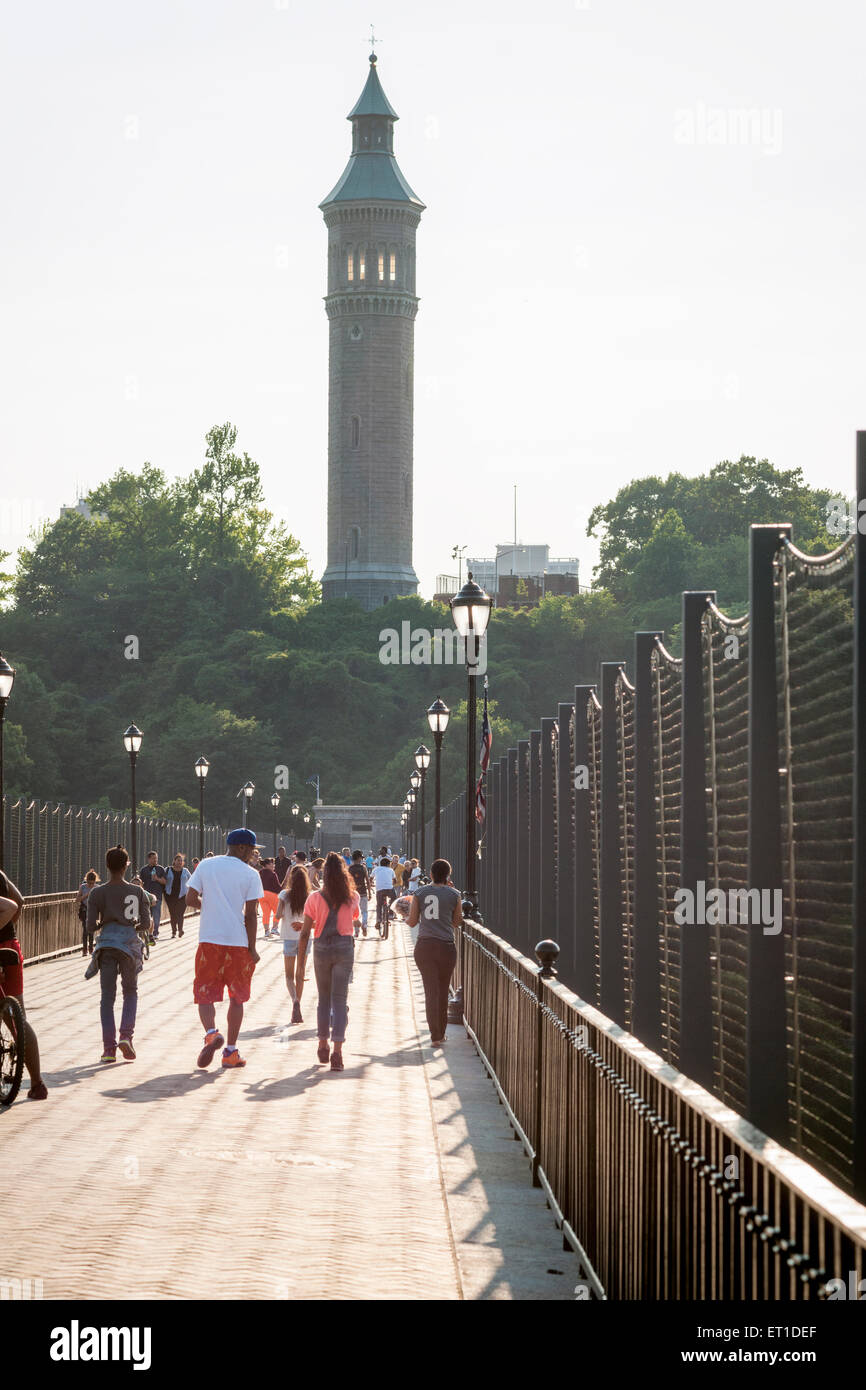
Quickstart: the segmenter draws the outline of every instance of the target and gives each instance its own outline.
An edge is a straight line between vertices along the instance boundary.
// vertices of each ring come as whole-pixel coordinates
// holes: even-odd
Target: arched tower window
[[[359,252],[359,278],[361,282],[365,282],[366,259],[364,250]]]
[[[347,279],[351,284],[354,280],[354,253],[350,250],[347,254]]]
[[[360,444],[360,432],[361,422],[359,416],[353,415],[351,418],[351,445],[352,449],[358,449]]]
[[[395,284],[397,279],[396,262],[396,254],[392,251],[389,257],[389,280],[391,284]]]
[[[360,542],[360,526],[354,525],[349,528],[349,558],[352,560],[357,560],[359,556]]]
[[[379,283],[385,283],[385,254],[383,251],[379,251],[378,256],[378,279]]]

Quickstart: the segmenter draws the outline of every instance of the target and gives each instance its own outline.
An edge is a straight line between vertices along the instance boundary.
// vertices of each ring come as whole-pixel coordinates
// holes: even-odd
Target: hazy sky
[[[583,0],[309,3],[303,0],[46,0],[26,5],[4,2],[0,72],[2,167],[0,390],[0,550],[15,548],[33,523],[116,470],[149,461],[174,475],[200,465],[207,428],[228,418],[239,427],[239,444],[260,463],[269,503],[299,537],[319,575],[325,563],[327,438],[326,230],[318,206],[348,162],[351,127],[345,118],[366,81],[370,21],[379,33],[379,77],[399,117],[396,152],[405,176],[427,206],[418,231],[415,453],[415,565],[427,593],[456,543],[482,554],[512,535],[512,483],[519,484],[520,539],[581,557],[587,579],[596,548],[584,536],[588,511],[634,475],[678,469],[691,474],[746,452],[804,470],[808,481],[851,491],[855,428],[866,425],[863,318],[866,94],[862,60],[866,21],[856,1],[728,0]]]

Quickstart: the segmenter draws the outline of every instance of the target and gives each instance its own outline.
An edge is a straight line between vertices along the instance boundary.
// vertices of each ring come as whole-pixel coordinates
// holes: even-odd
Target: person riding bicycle
[[[84,976],[88,979],[99,972],[101,981],[101,1020],[103,1035],[102,1063],[115,1063],[118,1046],[123,1057],[130,1061],[136,1058],[133,1039],[137,1010],[137,977],[142,968],[142,943],[138,928],[147,929],[150,910],[147,892],[137,884],[127,882],[125,876],[130,858],[120,844],[107,852],[108,881],[92,889],[88,897],[88,930],[101,929],[95,941],[93,958]],[[118,974],[121,979],[123,1002],[119,1039],[117,1038],[114,1008]]]
[[[38,1044],[35,1032],[26,1018],[23,996],[23,951],[17,935],[16,925],[25,902],[16,885],[0,870],[0,948],[16,950],[19,964],[0,967],[4,992],[16,998],[25,1014],[25,1062],[31,1082],[28,1098],[39,1100],[47,1098],[47,1090],[41,1074]]]

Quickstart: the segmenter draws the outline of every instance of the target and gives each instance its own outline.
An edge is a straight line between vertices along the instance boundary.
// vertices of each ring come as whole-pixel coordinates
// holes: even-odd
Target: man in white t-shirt
[[[227,836],[227,854],[200,861],[187,883],[187,904],[194,911],[200,909],[199,942],[195,960],[194,996],[205,1031],[204,1044],[196,1063],[203,1068],[209,1065],[217,1049],[223,1045],[222,1067],[235,1068],[246,1066],[236,1046],[244,1012],[243,1005],[249,999],[252,974],[259,956],[255,948],[258,903],[262,892],[261,877],[250,865],[256,846],[256,835],[246,828],[231,831]],[[229,993],[225,1039],[215,1026],[215,1002],[222,1002],[226,986]]]
[[[373,869],[372,876],[376,892],[376,901],[377,913],[376,922],[381,938],[387,938],[388,934],[390,903],[394,888],[394,874],[391,868],[389,859],[386,854]]]

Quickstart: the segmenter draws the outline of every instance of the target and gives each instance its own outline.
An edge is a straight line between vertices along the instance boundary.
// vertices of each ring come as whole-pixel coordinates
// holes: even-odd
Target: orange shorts
[[[251,980],[255,965],[247,946],[229,946],[206,942],[199,942],[195,959],[194,997],[197,1003],[214,1003],[222,1001],[227,986],[230,998],[238,1002],[247,1002],[250,996]]]

